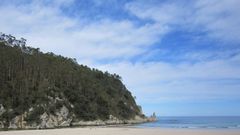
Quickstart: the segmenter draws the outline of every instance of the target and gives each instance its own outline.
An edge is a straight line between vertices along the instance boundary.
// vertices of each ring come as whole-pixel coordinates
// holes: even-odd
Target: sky
[[[67,57],[76,58],[79,64],[83,64],[95,68],[112,73],[116,73],[123,77],[123,81],[126,86],[136,98],[137,104],[141,105],[145,114],[149,115],[155,112],[160,116],[233,116],[240,115],[240,15],[239,0],[136,0],[0,0],[0,31],[7,34],[12,34],[18,38],[23,37],[27,39],[27,45],[39,48],[44,52],[53,52]]]

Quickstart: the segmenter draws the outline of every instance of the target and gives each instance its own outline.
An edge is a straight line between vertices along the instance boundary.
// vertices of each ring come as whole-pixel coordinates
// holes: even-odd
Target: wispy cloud
[[[227,60],[218,60],[208,61],[192,64],[189,63],[173,64],[162,62],[137,63],[135,64],[127,62],[99,66],[98,68],[112,72],[120,73],[123,77],[123,81],[127,84],[128,88],[137,96],[137,101],[145,107],[148,108],[152,104],[160,104],[172,102],[180,103],[203,102],[215,101],[230,100],[238,100],[240,95],[239,87],[240,88],[239,83],[240,79],[238,75],[240,72],[239,67],[240,59],[239,55]],[[165,110],[158,110],[157,105],[154,109],[167,115],[176,114],[173,112],[165,112]],[[201,113],[207,112],[207,110],[202,110]],[[149,115],[151,110],[146,110]],[[164,109],[172,108],[169,106]],[[189,110],[184,110],[187,112]]]
[[[136,55],[138,55],[148,50],[147,47],[160,40],[161,35],[163,35],[167,32],[167,28],[156,25],[143,25],[139,26],[134,24],[134,22],[127,20],[116,21],[111,19],[103,18],[93,23],[85,18],[76,19],[66,16],[61,12],[60,7],[66,4],[65,1],[53,1],[52,5],[38,2],[33,2],[22,6],[10,5],[6,7],[1,7],[0,12],[3,14],[8,14],[7,16],[3,16],[0,25],[1,30],[8,33],[13,33],[13,34],[26,37],[29,41],[28,43],[33,46],[42,48],[45,51],[51,51],[71,57],[75,57],[79,59],[87,59],[95,61],[101,59],[110,59],[121,58],[126,59]]]
[[[240,43],[240,38],[238,37],[240,29],[239,25],[240,21],[240,9],[236,6],[240,4],[238,0],[220,0],[222,1],[214,0],[198,0],[196,1],[174,1],[160,2],[159,1],[157,5],[155,0],[152,4],[151,2],[146,3],[143,1],[135,1],[131,3],[127,4],[126,8],[133,14],[143,19],[149,19],[155,21],[155,23],[159,23],[163,25],[171,25],[178,27],[184,28],[184,30],[190,30],[201,31],[206,32],[206,35],[217,40],[223,41],[228,43],[230,42],[234,42],[238,44]]]

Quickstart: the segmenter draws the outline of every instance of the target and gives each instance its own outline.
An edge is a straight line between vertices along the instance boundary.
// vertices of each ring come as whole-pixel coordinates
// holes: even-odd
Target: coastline
[[[55,125],[49,122],[43,124],[47,126],[42,127],[40,126],[36,126],[28,125],[24,126],[24,128],[17,128],[17,126],[14,126],[14,128],[0,128],[0,131],[15,131],[20,130],[18,131],[29,130],[39,130],[56,129],[79,128],[83,128],[87,127],[92,128],[100,127],[98,128],[105,127],[130,127],[139,124],[150,123],[155,121],[158,119],[154,119],[150,117],[146,117],[144,118],[137,116],[136,115],[134,119],[125,120],[121,120],[114,117],[114,118],[107,120],[103,120],[85,121],[79,121],[71,122],[71,125],[69,121],[68,124],[59,125],[55,124]]]
[[[143,123],[150,122],[147,118],[145,119],[146,118],[135,117],[135,119],[127,120],[120,120],[118,119],[102,121],[104,120],[87,121],[84,121],[72,122],[72,126],[100,126],[115,125],[130,124],[139,124]]]
[[[98,135],[123,135],[121,134],[128,135],[137,135],[135,134],[142,135],[162,135],[160,134],[169,135],[177,135],[175,134],[182,135],[238,135],[240,134],[240,130],[238,129],[187,129],[179,129],[159,128],[135,128],[122,126],[118,127],[98,126],[92,126],[94,127],[70,128],[53,129],[35,130],[20,130],[4,131],[0,131],[0,135],[30,135],[34,134],[39,135],[50,135],[54,134],[55,135],[66,135],[64,134],[73,135],[83,134],[86,135],[93,135],[91,134]]]

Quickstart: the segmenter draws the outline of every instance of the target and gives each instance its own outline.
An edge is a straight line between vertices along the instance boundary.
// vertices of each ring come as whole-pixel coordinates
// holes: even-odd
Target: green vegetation
[[[78,120],[91,120],[100,119],[104,120],[109,118],[109,114],[121,119],[128,119],[132,118],[136,115],[141,115],[138,107],[136,104],[134,99],[131,94],[121,82],[121,77],[115,74],[110,74],[107,72],[103,72],[96,69],[90,69],[89,67],[77,64],[76,60],[53,54],[54,53],[44,53],[39,51],[39,49],[23,46],[10,46],[0,41],[0,104],[2,104],[6,111],[0,117],[0,121],[5,121],[6,125],[16,116],[24,114],[24,112],[29,112],[30,108],[34,108],[28,115],[27,121],[31,122],[34,121],[38,121],[41,114],[45,112],[53,114],[55,110],[59,109],[64,105],[69,109],[70,113],[74,115]]]

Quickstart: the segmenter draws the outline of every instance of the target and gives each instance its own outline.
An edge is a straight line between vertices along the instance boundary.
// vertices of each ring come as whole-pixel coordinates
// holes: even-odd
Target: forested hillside
[[[0,128],[19,128],[34,127],[43,128],[63,126],[70,126],[80,121],[87,121],[100,120],[104,121],[116,119],[120,121],[135,119],[136,116],[144,117],[141,113],[140,107],[137,106],[133,97],[121,81],[121,77],[115,74],[111,74],[87,67],[88,66],[79,65],[76,60],[53,54],[40,52],[39,49],[24,46],[10,46],[3,42],[0,42]]]

